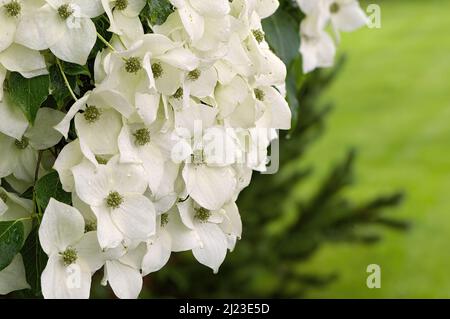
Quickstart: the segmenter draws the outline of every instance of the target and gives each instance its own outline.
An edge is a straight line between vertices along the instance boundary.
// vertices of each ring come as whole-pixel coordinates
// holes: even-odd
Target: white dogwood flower
[[[368,19],[357,0],[325,0],[325,6],[328,6],[328,10],[331,23],[336,32],[342,31],[347,32],[351,32],[366,25],[368,21]]]
[[[102,248],[115,248],[123,241],[128,239],[135,240],[145,240],[155,233],[155,226],[156,222],[155,209],[151,201],[143,195],[148,185],[146,175],[142,166],[133,164],[119,164],[119,156],[115,156],[105,165],[96,166],[86,161],[76,166],[72,170],[74,177],[76,191],[81,200],[89,205],[97,218],[97,229],[99,242]]]
[[[45,4],[45,0],[0,0],[0,52],[6,49],[14,42],[20,43],[20,39],[24,32],[33,32],[33,30],[28,30],[23,27],[36,10]]]
[[[199,262],[213,269],[214,273],[218,272],[220,266],[224,261],[228,248],[232,249],[234,246],[235,239],[241,236],[241,226],[240,217],[235,204],[227,204],[217,210],[209,210],[200,206],[191,199],[177,204],[182,220],[185,226],[194,231],[197,236],[198,242],[198,246],[192,249],[193,254]]]
[[[132,124],[128,125],[124,124],[122,128],[118,141],[121,163],[127,163],[142,164],[145,170],[146,175],[148,178],[148,184],[152,192],[157,192],[163,178],[165,161],[158,142],[159,136],[159,132],[142,124]]]
[[[84,65],[97,39],[97,35],[95,26],[91,19],[103,13],[103,9],[100,0],[46,0],[47,4],[35,11],[33,15],[23,23],[22,30],[18,31],[21,35],[19,43],[35,50],[39,50],[50,49],[55,56],[64,61]]]
[[[368,19],[357,0],[320,0],[316,1],[302,0],[296,0],[300,8],[307,16],[301,23],[300,31],[301,37],[301,43],[300,52],[303,57],[303,67],[304,73],[310,72],[316,68],[321,67],[329,67],[333,65],[334,57],[336,49],[332,39],[325,30],[329,23],[331,23],[338,42],[339,40],[339,31],[349,32],[353,31],[367,24]]]
[[[85,233],[85,223],[83,218],[79,211],[68,205],[59,202],[51,198],[45,212],[39,230],[39,240],[44,251],[49,257],[46,267],[43,272],[41,278],[42,292],[45,298],[50,299],[82,299],[89,298],[92,274],[102,266],[104,262],[100,247],[97,241],[97,237],[95,232],[91,232]]]
[[[144,253],[143,247],[142,245],[132,249],[126,249],[122,246],[119,246],[113,249],[106,250],[105,255],[106,262],[104,268],[104,276],[102,281],[102,285],[109,283],[116,296],[122,299],[136,299],[141,291],[143,283],[142,275],[140,271],[143,253]]]
[[[36,117],[35,124],[31,127],[22,115],[19,115],[18,111],[8,104],[5,98],[5,102],[0,102],[0,115],[4,116],[3,119],[9,119],[9,121],[0,121],[0,148],[9,152],[0,159],[0,176],[5,177],[12,174],[18,179],[28,182],[32,182],[35,177],[35,170],[37,163],[38,151],[49,148],[57,144],[62,137],[60,133],[53,129],[53,126],[61,120],[64,116],[62,112],[48,108],[40,108]]]
[[[124,31],[128,29],[127,27],[130,23],[134,26],[140,26],[139,14],[142,10],[146,4],[146,0],[101,0],[104,9],[108,17],[110,22],[110,26],[109,31],[119,35],[123,35]],[[135,29],[139,30],[139,27],[135,27]]]
[[[153,272],[160,270],[168,261],[172,252],[176,252],[187,251],[200,246],[197,234],[191,229],[186,226],[182,221],[178,210],[175,205],[172,209],[158,216],[157,230],[155,235],[150,238],[147,242],[147,249],[142,261],[142,272],[144,276]]]

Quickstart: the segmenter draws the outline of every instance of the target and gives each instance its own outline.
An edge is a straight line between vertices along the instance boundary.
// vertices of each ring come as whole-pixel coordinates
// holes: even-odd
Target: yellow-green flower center
[[[101,114],[100,110],[95,106],[87,106],[83,114],[86,121],[91,124],[95,122],[100,118]]]
[[[179,87],[181,88],[178,88],[176,92],[173,95],[174,98],[177,99],[181,99],[183,96],[183,92],[184,94],[183,88]]]
[[[201,71],[198,69],[194,69],[196,70],[190,71],[187,75],[188,79],[192,81],[194,81],[198,80],[201,75]]]
[[[100,156],[96,155],[95,157],[98,163],[98,164],[102,165],[106,165],[108,162],[108,160]]]
[[[128,0],[117,0],[114,2],[115,8],[116,9],[121,11],[124,10],[128,7]]]
[[[21,140],[17,140],[15,141],[15,145],[18,149],[23,150],[27,148],[29,144],[29,139],[25,137],[24,138],[23,136]]]
[[[204,152],[202,149],[197,149],[193,151],[193,154],[191,154],[191,162],[196,165],[199,165],[204,164],[205,157]]]
[[[65,20],[69,18],[74,12],[74,11],[69,4],[64,4],[60,6],[59,6],[57,10],[59,15],[61,19]]]
[[[169,217],[168,213],[165,213],[161,215],[161,227],[165,227],[168,223],[169,221]]]
[[[85,225],[85,232],[88,232],[97,230],[97,223],[94,221],[90,222],[87,222]]]
[[[74,248],[70,247],[69,247],[63,252],[59,254],[61,255],[65,266],[68,266],[76,262],[78,258],[77,252]]]
[[[340,9],[340,7],[338,3],[337,2],[333,2],[330,7],[330,12],[334,14],[338,13]]]
[[[109,208],[116,209],[120,207],[124,200],[123,196],[121,196],[118,192],[114,191],[110,192],[106,199],[106,203]]]
[[[131,57],[125,60],[125,69],[128,73],[132,73],[136,74],[138,72],[142,69],[142,65],[141,60],[137,57]]]
[[[252,30],[252,33],[258,43],[264,42],[263,41],[265,37],[265,34],[261,30],[255,29],[256,30]]]
[[[265,92],[263,90],[256,88],[254,91],[256,99],[258,99],[260,101],[264,101],[265,97]]]
[[[202,222],[207,222],[210,217],[211,217],[212,213],[208,210],[204,208],[200,207],[201,208],[196,208],[195,211],[194,217]]]
[[[157,79],[161,77],[163,75],[164,71],[161,64],[159,63],[153,63],[151,67],[152,68],[152,72],[155,79]]]
[[[150,143],[151,139],[150,132],[147,128],[141,128],[143,129],[139,129],[134,132],[133,135],[135,138],[135,144],[140,146],[144,146],[149,143]]]
[[[19,2],[15,0],[12,1],[8,3],[3,6],[5,8],[6,12],[6,14],[10,17],[16,17],[20,15],[21,11],[21,6]]]

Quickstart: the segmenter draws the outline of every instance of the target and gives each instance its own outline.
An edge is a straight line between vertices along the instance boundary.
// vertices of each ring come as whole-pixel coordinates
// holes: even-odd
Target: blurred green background
[[[348,189],[347,195],[358,200],[402,188],[407,194],[406,202],[399,209],[398,215],[412,222],[411,231],[400,233],[384,230],[384,240],[379,244],[371,247],[343,244],[327,244],[309,261],[300,267],[318,273],[338,272],[339,278],[327,287],[310,291],[308,297],[343,298],[352,297],[371,298],[415,298],[450,297],[450,193],[450,35],[450,1],[440,0],[389,0],[385,1],[365,1],[361,4],[376,3],[381,5],[382,29],[365,29],[343,36],[339,51],[348,55],[348,59],[342,71],[322,99],[333,102],[335,107],[329,119],[326,134],[307,153],[308,162],[313,163],[316,169],[315,177],[317,181],[326,174],[327,162],[318,159],[338,160],[343,149],[354,146],[358,149],[359,156],[356,168],[358,186]],[[366,284],[366,266],[373,263],[381,265],[382,289],[367,289]]]

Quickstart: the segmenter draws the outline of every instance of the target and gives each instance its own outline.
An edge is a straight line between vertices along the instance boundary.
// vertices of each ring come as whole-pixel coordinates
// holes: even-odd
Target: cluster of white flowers
[[[266,40],[261,21],[274,13],[279,5],[278,0],[170,0],[172,12],[161,26],[142,20],[141,12],[148,2],[143,0],[0,0],[0,173],[8,187],[0,188],[0,221],[23,221],[26,238],[32,229],[32,218],[38,220],[40,245],[49,258],[41,277],[42,292],[45,298],[89,298],[92,274],[103,267],[105,280],[119,298],[136,298],[142,289],[143,277],[162,268],[168,261],[172,252],[191,251],[196,259],[216,272],[241,235],[242,225],[236,201],[242,189],[249,185],[253,171],[265,171],[268,163],[267,149],[279,129],[290,129],[291,112],[283,95],[287,68],[271,50]],[[296,0],[307,15],[301,26],[304,72],[332,64],[335,44],[324,30],[330,20],[336,31],[350,31],[366,22],[356,0]],[[50,107],[39,107],[32,125],[10,95],[10,75],[15,71],[26,79],[46,75],[51,65],[58,66],[74,101],[65,113]],[[22,195],[52,168],[57,171],[63,190],[71,194],[71,206],[51,198],[43,213],[35,210],[41,203],[19,197],[11,189]],[[91,60],[96,41],[103,41],[104,48],[96,53],[92,89],[79,97],[72,91],[61,63],[85,64]],[[0,273],[0,295],[28,287],[22,256],[18,254]],[[112,38],[108,41],[98,33],[92,19],[100,16],[107,20]],[[64,149],[54,147],[64,140]]]
[[[307,17],[302,20],[300,28],[301,41],[300,52],[303,58],[303,67],[304,73],[310,72],[317,68],[324,67],[330,67],[333,65],[336,52],[335,42],[326,30],[330,23],[337,43],[339,40],[339,32],[351,32],[367,24],[368,18],[360,6],[358,0],[296,0],[301,10]]]
[[[249,184],[253,170],[265,171],[267,163],[267,147],[277,136],[276,129],[290,129],[291,112],[282,94],[286,73],[285,65],[269,48],[260,21],[273,14],[279,6],[278,0],[171,0],[173,11],[162,25],[150,25],[152,33],[145,33],[139,14],[146,4],[146,0],[0,0],[0,79],[2,84],[9,71],[19,72],[25,78],[49,73],[42,51],[50,52],[59,60],[82,65],[86,63],[98,36],[107,46],[96,55],[94,68],[95,88],[76,100],[66,114],[51,108],[40,108],[33,126],[21,112],[8,97],[7,84],[0,105],[0,176],[19,192],[26,191],[45,170],[39,158],[40,151],[53,147],[64,137],[68,143],[57,156],[53,168],[58,172],[63,189],[72,194],[72,206],[51,199],[44,213],[39,229],[40,243],[49,259],[41,278],[43,296],[47,298],[88,298],[92,274],[104,266],[104,284],[108,283],[119,298],[137,298],[142,288],[142,276],[160,270],[167,262],[172,252],[191,251],[197,260],[217,272],[227,253],[241,236],[241,219],[235,202],[241,190]],[[0,222],[30,216],[34,204],[2,189]],[[24,275],[23,263],[19,254],[0,275],[0,293],[28,287]],[[98,34],[92,19],[105,13],[108,18],[113,36],[109,42]],[[69,134],[72,126],[76,135]]]

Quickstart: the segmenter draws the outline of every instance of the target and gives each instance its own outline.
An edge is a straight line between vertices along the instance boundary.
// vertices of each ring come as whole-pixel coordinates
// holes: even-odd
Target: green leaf
[[[52,95],[56,102],[58,109],[60,109],[67,103],[72,99],[71,95],[67,87],[59,69],[57,65],[52,65],[49,70],[50,76],[50,87],[49,85],[50,94]],[[76,77],[68,75],[67,78],[70,85],[74,91],[77,85]]]
[[[85,75],[86,76],[91,77],[91,75],[89,69],[86,65],[80,65],[67,62],[61,61],[62,66],[65,74],[73,76],[81,75]]]
[[[167,0],[147,0],[147,4],[141,13],[141,17],[149,20],[150,24],[155,25],[160,25],[164,23],[169,15],[175,11],[171,3]]]
[[[49,84],[50,80],[48,75],[44,75],[28,79],[18,73],[14,72],[10,74],[8,82],[8,92],[12,102],[19,107],[20,107],[26,117],[31,124],[33,124],[37,114],[37,112],[41,105],[47,98],[49,94]]]
[[[41,275],[46,265],[48,258],[47,256],[40,246],[38,232],[39,227],[34,227],[23,246],[21,253],[23,258],[26,274],[27,281],[31,287],[31,295],[37,297],[41,295],[41,280],[40,282]]]
[[[7,267],[12,261],[22,247],[24,239],[24,227],[22,222],[18,221],[8,221],[4,222],[0,222],[0,271]]]
[[[57,171],[54,171],[44,176],[38,180],[35,186],[35,191],[37,204],[44,210],[47,206],[51,198],[53,198],[59,201],[71,205],[71,195],[63,190]]]
[[[294,130],[297,126],[299,111],[300,104],[298,95],[304,82],[306,77],[302,71],[302,65],[300,57],[298,55],[292,62],[288,69],[286,81],[287,96],[287,100],[291,109],[292,113],[292,125],[291,130]]]
[[[263,28],[265,33],[265,37],[270,46],[278,56],[282,59],[285,64],[289,67],[291,63],[299,54],[298,50],[300,45],[299,27],[298,24],[293,17],[283,10],[278,10],[275,14],[263,21]]]
[[[100,16],[93,19],[91,20],[94,22],[97,32],[104,38],[108,41],[112,38],[112,33],[108,31],[110,24],[106,14],[104,14]],[[96,57],[97,53],[101,50],[106,47],[104,43],[99,39],[97,38],[96,42],[89,56],[89,59],[92,59]]]

